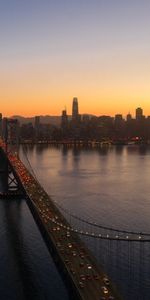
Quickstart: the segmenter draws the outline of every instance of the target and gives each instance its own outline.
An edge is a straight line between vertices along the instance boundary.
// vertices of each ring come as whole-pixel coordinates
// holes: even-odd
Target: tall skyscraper
[[[141,120],[143,117],[143,112],[142,108],[138,107],[136,110],[136,120]]]
[[[72,110],[72,120],[78,121],[79,116],[78,105],[78,100],[75,96],[73,99]]]

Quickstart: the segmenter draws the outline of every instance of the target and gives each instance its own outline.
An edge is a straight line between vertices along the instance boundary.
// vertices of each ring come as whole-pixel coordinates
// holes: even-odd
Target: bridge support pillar
[[[15,173],[8,160],[7,157],[0,148],[0,183],[1,181],[0,190],[0,196],[19,196],[23,195],[23,191],[22,186],[19,179]]]

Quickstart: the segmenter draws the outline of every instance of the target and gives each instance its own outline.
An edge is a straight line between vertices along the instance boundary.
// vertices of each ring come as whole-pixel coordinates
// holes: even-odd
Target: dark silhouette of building
[[[22,125],[20,130],[21,140],[24,141],[31,141],[33,142],[35,138],[35,130],[32,123],[30,122],[31,123],[23,124]]]
[[[143,117],[143,109],[139,107],[136,109],[136,119],[137,121],[142,119]]]
[[[122,122],[123,118],[121,114],[116,114],[115,117],[115,122]]]
[[[35,116],[35,139],[38,140],[40,135],[40,116]]]
[[[79,117],[78,103],[78,99],[75,97],[73,98],[72,111],[72,120],[74,121],[78,121]]]
[[[66,109],[62,111],[61,123],[61,127],[65,129],[68,127],[68,118]]]
[[[136,118],[132,118],[132,116],[129,112],[124,120],[123,116],[120,114],[116,114],[114,118],[106,115],[98,116],[83,114],[82,117],[79,113],[78,100],[75,96],[72,103],[72,115],[68,116],[65,108],[62,112],[62,115],[58,118],[61,120],[57,126],[50,123],[45,123],[41,120],[40,116],[35,116],[34,126],[31,122],[22,124],[19,127],[19,138],[21,142],[41,142],[68,140],[73,140],[76,142],[83,140],[86,144],[88,140],[100,141],[111,141],[114,143],[126,143],[129,141],[134,141],[138,143],[150,143],[150,116],[146,117],[143,114],[143,109],[139,107],[136,110]],[[2,119],[2,115],[0,113],[0,136],[1,134],[1,121],[2,123],[2,135],[4,139],[9,135],[7,131],[7,119],[5,118]],[[16,136],[17,128],[17,124],[13,123],[13,130],[9,130],[12,136]],[[12,132],[15,131],[15,134]]]
[[[115,115],[114,126],[114,136],[117,138],[124,138],[125,136],[125,128],[124,124],[125,126],[125,121],[122,116],[121,114],[117,114]]]
[[[62,111],[61,123],[62,133],[62,137],[64,138],[68,136],[68,117],[66,109]]]
[[[132,119],[132,115],[129,113],[128,113],[126,118],[127,122],[130,122]]]

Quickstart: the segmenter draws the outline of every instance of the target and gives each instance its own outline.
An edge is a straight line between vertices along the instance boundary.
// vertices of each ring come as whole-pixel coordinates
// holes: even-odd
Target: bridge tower
[[[3,194],[14,195],[21,195],[22,193],[22,187],[20,183],[20,181],[15,171],[12,167],[10,162],[6,156],[10,154],[10,150],[12,154],[18,156],[19,142],[19,125],[18,120],[14,119],[3,118],[3,122],[2,131],[2,136],[6,146],[6,150],[5,148],[6,153],[5,154],[1,148],[0,155],[0,166],[1,164],[0,173],[1,173]]]
[[[19,146],[19,123],[17,119],[12,119],[4,118],[3,121],[3,125],[2,129],[3,135],[3,139],[6,145],[6,152],[10,151],[9,150],[18,154]]]

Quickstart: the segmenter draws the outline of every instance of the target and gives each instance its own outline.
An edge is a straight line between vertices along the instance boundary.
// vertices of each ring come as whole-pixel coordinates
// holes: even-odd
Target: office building
[[[143,112],[142,108],[138,107],[136,110],[136,119],[137,121],[142,119],[143,117]]]
[[[66,109],[62,111],[61,124],[62,129],[65,129],[63,130],[67,129],[68,125],[68,118]]]
[[[79,117],[78,103],[78,99],[75,97],[73,98],[72,111],[72,120],[77,121],[78,121]]]

